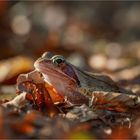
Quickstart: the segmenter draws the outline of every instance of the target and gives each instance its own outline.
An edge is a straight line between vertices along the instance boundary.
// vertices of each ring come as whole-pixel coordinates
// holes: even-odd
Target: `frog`
[[[93,73],[84,71],[68,62],[62,55],[53,55],[53,54],[49,52],[45,52],[40,58],[35,61],[34,66],[37,72],[41,73],[41,74],[45,82],[46,84],[47,82],[48,87],[53,87],[53,94],[64,97],[64,100],[69,102],[73,104],[87,104],[88,106],[95,107],[95,106],[99,108],[113,110],[124,112],[133,106],[134,107],[139,106],[140,99],[130,91],[128,91],[118,86],[117,83],[112,80],[109,76],[99,73]]]

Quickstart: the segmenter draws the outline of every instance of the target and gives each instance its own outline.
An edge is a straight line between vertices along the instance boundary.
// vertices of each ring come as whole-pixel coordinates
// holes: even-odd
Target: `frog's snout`
[[[42,60],[40,57],[39,59],[35,61],[34,66],[36,70],[37,68],[37,71]]]

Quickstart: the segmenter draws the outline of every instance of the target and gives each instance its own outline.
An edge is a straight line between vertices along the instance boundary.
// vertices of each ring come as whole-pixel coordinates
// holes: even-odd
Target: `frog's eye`
[[[62,56],[56,56],[52,58],[53,63],[58,65],[59,64],[65,61],[65,58]]]

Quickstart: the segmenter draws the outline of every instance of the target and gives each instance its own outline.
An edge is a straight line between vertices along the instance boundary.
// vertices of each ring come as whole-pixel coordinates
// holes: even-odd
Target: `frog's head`
[[[57,91],[63,94],[67,91],[65,90],[73,89],[75,90],[79,85],[79,81],[73,68],[72,65],[67,62],[63,56],[59,55],[54,55],[49,52],[47,52],[43,54],[42,57],[37,60],[34,65],[36,70],[40,72],[43,76],[46,82],[53,86]]]

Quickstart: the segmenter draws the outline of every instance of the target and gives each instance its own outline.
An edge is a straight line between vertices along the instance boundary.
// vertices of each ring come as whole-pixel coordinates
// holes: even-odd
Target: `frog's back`
[[[87,82],[87,85],[83,84],[82,87],[84,87],[88,88],[92,91],[96,91],[111,92],[120,92],[120,88],[113,82],[112,83],[105,81],[104,82],[101,78],[100,80],[100,76],[98,80],[98,77],[93,77],[92,80],[92,82]]]
[[[90,89],[94,91],[106,91],[110,92],[111,91],[115,92],[119,92],[119,88],[115,82],[110,78],[107,76],[100,74],[92,73],[83,71],[79,69],[75,69],[77,70],[75,71],[77,76],[78,76],[78,80],[79,78],[81,88],[85,88]]]

